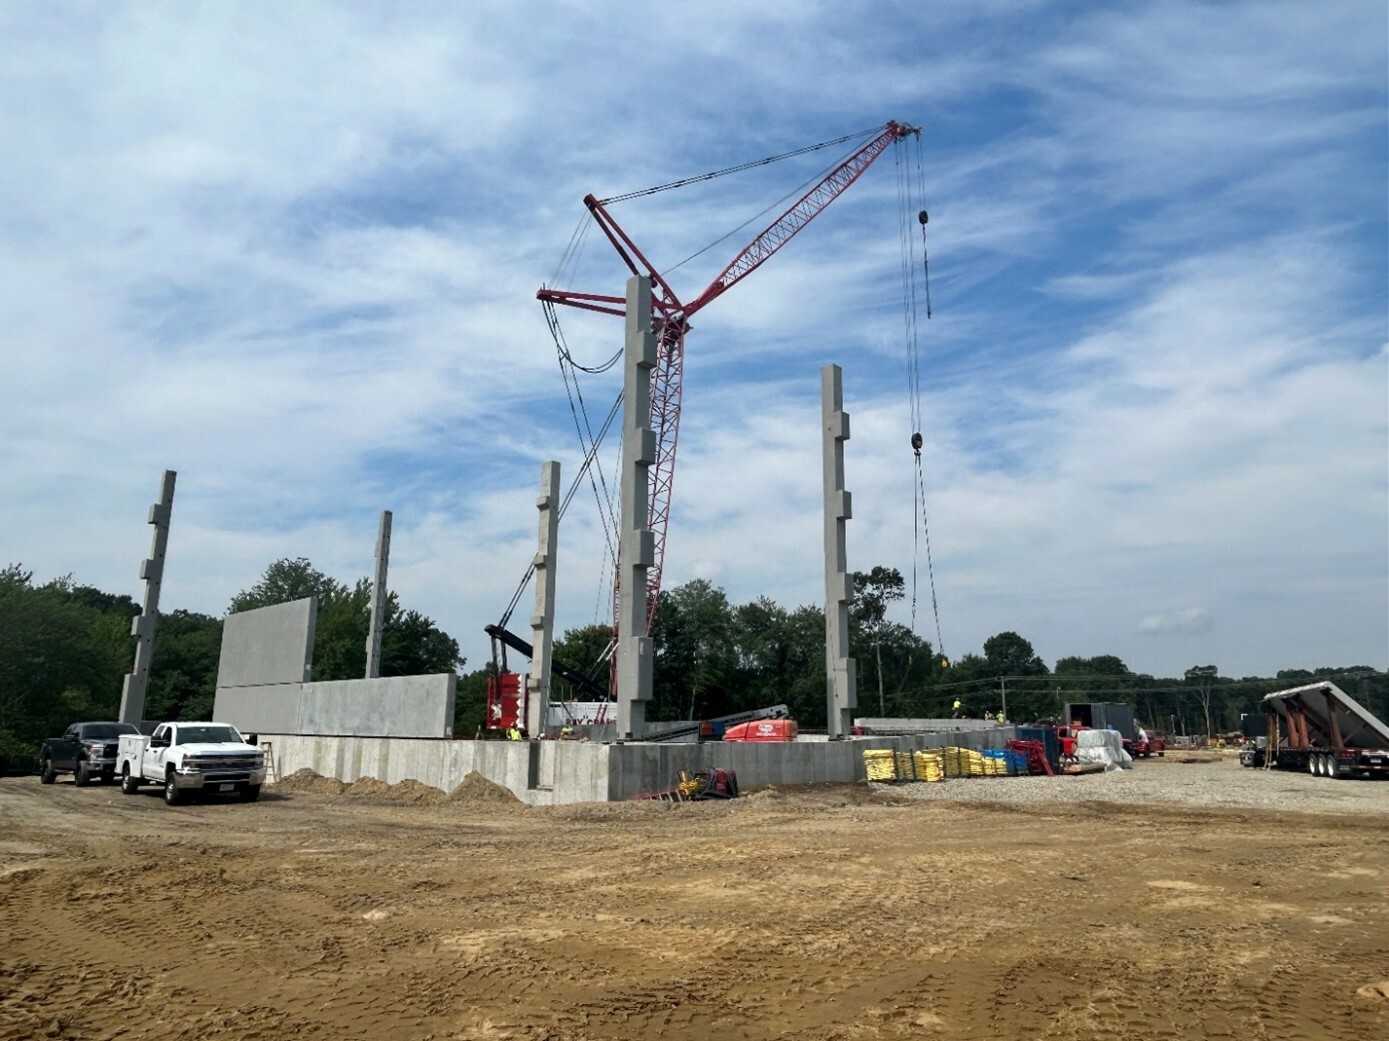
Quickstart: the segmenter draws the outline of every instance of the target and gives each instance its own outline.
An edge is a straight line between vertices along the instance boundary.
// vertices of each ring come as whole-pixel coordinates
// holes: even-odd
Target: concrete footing
[[[632,742],[621,744],[549,740],[525,742],[259,734],[259,740],[272,742],[277,775],[282,778],[304,767],[349,783],[366,776],[394,784],[409,778],[450,792],[473,770],[534,806],[625,800],[674,786],[680,772],[712,767],[736,770],[743,793],[770,786],[864,781],[863,750],[887,747],[904,751],[953,745],[978,749],[1001,747],[1016,734],[1011,726],[985,730],[829,741],[810,738],[788,743],[733,743],[677,744]]]

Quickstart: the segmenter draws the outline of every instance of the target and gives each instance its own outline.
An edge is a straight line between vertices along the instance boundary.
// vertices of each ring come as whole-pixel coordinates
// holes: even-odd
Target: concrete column
[[[133,619],[131,632],[137,639],[133,671],[124,678],[119,719],[138,726],[143,719],[158,611],[158,606],[176,478],[176,471],[166,470],[163,475],[159,500],[149,508],[148,523],[155,526],[150,557],[141,563],[140,576],[146,583],[142,614]]]
[[[654,561],[654,534],[649,525],[649,470],[655,461],[656,438],[650,423],[650,389],[652,373],[657,361],[657,342],[652,323],[652,293],[650,277],[634,276],[627,281],[623,416],[623,451],[619,529],[619,593],[617,659],[618,740],[638,738],[644,733],[646,703],[650,700],[652,684],[652,652],[647,630],[647,574]]]
[[[382,511],[375,553],[375,565],[370,607],[369,631],[366,645],[367,655],[365,678],[370,679],[380,678],[380,659],[385,610],[388,596],[387,579],[392,519],[392,511]]]
[[[526,719],[527,733],[532,738],[543,737],[549,715],[549,699],[554,628],[555,588],[555,568],[557,549],[557,532],[560,496],[560,463],[550,460],[542,465],[540,494],[535,503],[540,513],[538,549],[533,562],[535,581],[536,608],[531,620],[532,648]]]
[[[850,734],[854,709],[857,705],[856,662],[848,656],[848,611],[853,592],[851,579],[847,571],[846,522],[851,516],[851,495],[844,488],[843,442],[850,438],[849,415],[843,411],[841,367],[827,364],[822,370],[822,395],[826,649],[828,732],[831,741]]]

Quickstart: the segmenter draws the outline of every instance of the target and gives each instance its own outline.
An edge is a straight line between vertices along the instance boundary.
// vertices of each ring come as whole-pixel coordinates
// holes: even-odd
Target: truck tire
[[[167,805],[178,805],[182,800],[182,794],[176,786],[175,779],[173,772],[169,771],[166,775],[166,779],[164,785],[164,800]]]
[[[47,785],[55,783],[57,775],[56,771],[53,767],[51,759],[46,757],[42,760],[40,776],[40,783]]]
[[[88,770],[88,765],[83,759],[76,762],[74,770],[74,785],[78,787],[85,787],[91,782],[91,776]]]
[[[1334,754],[1326,756],[1325,775],[1332,779],[1340,779],[1345,776],[1341,770],[1338,758]]]
[[[1320,776],[1320,757],[1315,754],[1310,754],[1308,758],[1308,771],[1314,776]]]
[[[250,784],[248,783],[239,788],[238,795],[242,802],[254,802],[259,798],[261,791],[261,785]]]
[[[123,794],[130,795],[136,794],[139,788],[140,780],[130,773],[129,764],[123,767],[121,779],[121,790]]]

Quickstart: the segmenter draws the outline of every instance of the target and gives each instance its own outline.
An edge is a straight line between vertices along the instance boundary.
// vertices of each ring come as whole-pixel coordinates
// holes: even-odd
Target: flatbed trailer
[[[1269,722],[1267,746],[1262,757],[1251,754],[1247,765],[1267,765],[1283,769],[1304,770],[1314,775],[1331,778],[1368,777],[1389,778],[1389,727],[1332,682],[1320,682],[1270,693],[1263,700]]]

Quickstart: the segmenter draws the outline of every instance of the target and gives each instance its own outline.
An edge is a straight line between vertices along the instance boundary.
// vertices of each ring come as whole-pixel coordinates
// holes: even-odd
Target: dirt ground
[[[295,781],[251,804],[214,801],[167,808],[159,795],[0,779],[0,1039],[552,1039],[676,1039],[1115,1038],[1364,1039],[1389,1036],[1389,817],[1374,815],[1085,802],[1019,805],[911,801],[856,785],[761,792],[733,803],[592,805],[526,809],[476,781],[451,798],[433,789]],[[956,784],[1028,784],[1028,779],[977,779]]]

